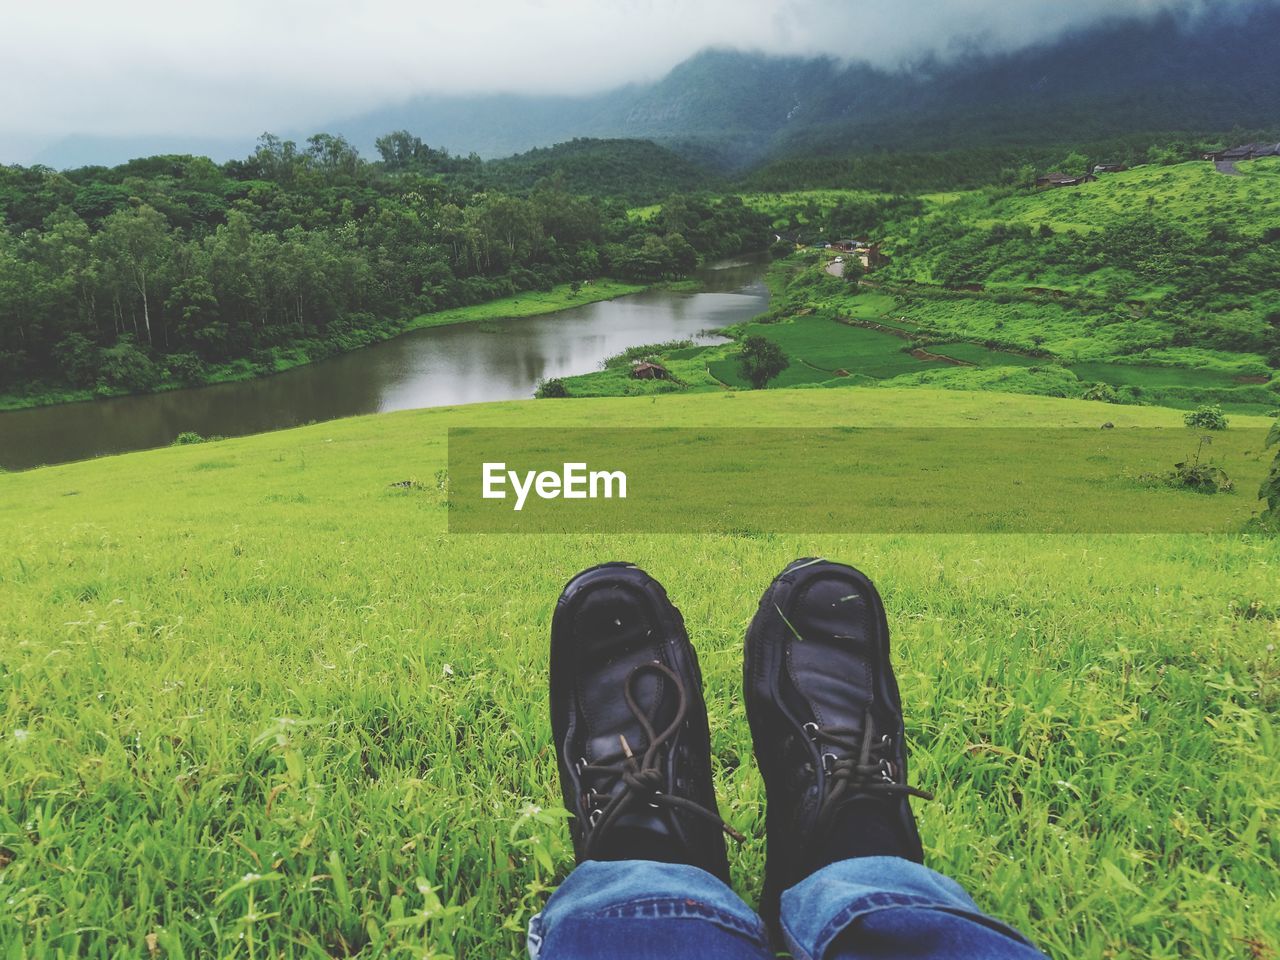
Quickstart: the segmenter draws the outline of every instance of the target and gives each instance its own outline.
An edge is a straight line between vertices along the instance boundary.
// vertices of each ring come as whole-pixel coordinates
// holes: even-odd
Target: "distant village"
[[[845,239],[827,242],[822,239],[806,238],[796,232],[774,232],[774,242],[792,244],[799,248],[811,247],[837,253],[828,270],[834,276],[842,276],[844,262],[855,262],[861,265],[863,272],[870,272],[889,263],[891,259],[881,251],[878,244],[867,239]],[[1270,157],[1280,157],[1280,143],[1250,143],[1226,149],[1204,153],[1201,159],[1214,163],[1222,173],[1236,173],[1234,163]],[[1100,176],[1124,172],[1130,168],[1125,164],[1108,162],[1094,164],[1081,174],[1069,174],[1059,171],[1048,172],[1035,177],[1036,189],[1053,189],[1075,187],[1085,183],[1097,181]],[[659,365],[647,362],[635,362],[632,374],[636,379],[661,379],[670,375]]]
[[[1204,154],[1203,159],[1215,162],[1241,162],[1270,157],[1280,157],[1280,143],[1251,143],[1221,151]]]
[[[861,264],[864,271],[869,271],[885,265],[890,262],[890,258],[882,252],[877,244],[867,239],[846,239],[827,242],[820,240],[810,243],[794,233],[774,233],[774,241],[780,243],[790,243],[800,247],[811,246],[816,249],[832,250],[841,254],[841,262],[845,261],[843,255],[848,255]]]

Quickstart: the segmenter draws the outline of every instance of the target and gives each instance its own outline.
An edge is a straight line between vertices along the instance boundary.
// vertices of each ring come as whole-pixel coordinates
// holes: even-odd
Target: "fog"
[[[7,93],[0,117],[0,162],[20,160],[43,143],[70,134],[228,136],[320,123],[422,93],[506,92],[583,93],[656,78],[699,49],[714,45],[787,54],[823,54],[895,67],[927,55],[946,57],[971,49],[1012,50],[1114,17],[1177,12],[1192,30],[1208,0],[894,0],[490,0],[484,3],[388,0],[226,0],[210,7],[143,0],[26,4],[6,0],[0,37],[0,84]],[[1211,0],[1215,11],[1242,6],[1249,0]]]

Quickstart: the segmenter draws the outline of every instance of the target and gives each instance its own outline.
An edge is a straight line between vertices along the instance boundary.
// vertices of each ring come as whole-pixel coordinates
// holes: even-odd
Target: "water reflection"
[[[163,393],[0,413],[0,467],[18,469],[164,445],[187,429],[205,435],[242,435],[341,417],[395,410],[531,397],[539,380],[598,370],[601,360],[632,346],[674,339],[709,340],[704,331],[743,321],[765,309],[768,295],[761,278],[765,262],[753,257],[716,265],[702,273],[706,291],[692,295],[658,290],[533,318],[468,324],[418,331],[348,354],[260,380]]]

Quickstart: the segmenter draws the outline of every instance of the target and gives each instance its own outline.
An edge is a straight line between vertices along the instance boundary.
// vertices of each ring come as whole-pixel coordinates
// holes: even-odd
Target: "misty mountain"
[[[772,156],[804,150],[927,149],[981,143],[1099,138],[1134,131],[1181,130],[1204,132],[1280,126],[1280,59],[1275,50],[1280,32],[1280,3],[1261,0],[1254,6],[1206,13],[1191,21],[1171,15],[1143,20],[1116,21],[1004,56],[975,53],[951,61],[930,60],[892,71],[828,59],[785,58],[731,50],[708,50],[684,62],[659,81],[581,97],[502,95],[414,98],[360,116],[336,119],[323,129],[343,134],[368,155],[377,135],[402,128],[454,153],[499,157],[580,137],[649,139],[723,169],[744,169]],[[44,153],[39,161],[55,167],[115,162],[148,152],[199,152],[221,160],[249,154],[253,140],[101,139],[67,138]],[[285,136],[302,140],[310,131],[282,131]]]

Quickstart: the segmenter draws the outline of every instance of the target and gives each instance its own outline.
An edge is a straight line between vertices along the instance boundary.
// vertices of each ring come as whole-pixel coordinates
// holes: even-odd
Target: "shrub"
[[[554,378],[540,381],[535,394],[536,398],[540,399],[557,398],[565,398],[570,396],[567,388],[563,380],[558,378]]]
[[[1184,417],[1186,425],[1193,428],[1211,430],[1225,430],[1228,426],[1228,421],[1219,404],[1201,406]]]
[[[1166,478],[1169,485],[1189,488],[1197,492],[1210,494],[1222,492],[1231,492],[1235,486],[1228,476],[1220,467],[1190,461],[1176,464],[1173,471]]]
[[[1259,491],[1259,498],[1267,503],[1268,509],[1264,512],[1263,517],[1270,525],[1280,529],[1280,448],[1273,461],[1268,474]],[[1266,448],[1280,447],[1280,420],[1271,429],[1265,443]]]
[[[101,352],[96,344],[80,333],[70,333],[57,344],[55,351],[68,382],[77,387],[91,387],[97,379],[101,362]]]
[[[1139,479],[1144,481],[1161,484],[1176,488],[1190,489],[1195,492],[1205,494],[1228,493],[1234,491],[1234,483],[1220,467],[1201,460],[1204,448],[1212,443],[1212,437],[1203,436],[1193,456],[1185,461],[1176,463],[1171,471],[1161,474],[1144,474]]]
[[[1082,395],[1081,399],[1115,404],[1120,402],[1120,398],[1115,389],[1109,384],[1098,382],[1086,390]]]
[[[198,444],[206,442],[205,438],[199,434],[193,431],[182,431],[175,439],[172,445],[176,446]]]
[[[184,383],[193,384],[202,382],[204,376],[205,366],[202,360],[193,353],[176,353],[168,356],[164,362],[172,377]]]
[[[99,371],[99,385],[122,388],[136,393],[153,389],[161,380],[161,371],[144,352],[128,340],[121,340],[116,345],[101,352],[101,363]]]

